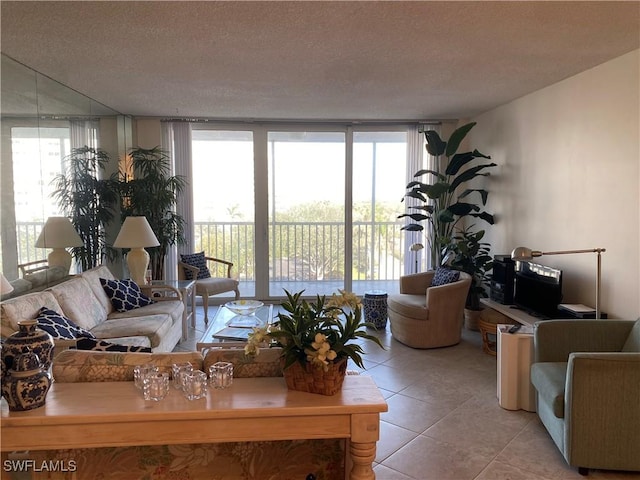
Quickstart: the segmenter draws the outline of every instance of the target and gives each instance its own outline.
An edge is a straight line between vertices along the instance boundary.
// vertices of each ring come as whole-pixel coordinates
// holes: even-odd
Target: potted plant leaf
[[[490,282],[489,272],[493,269],[493,260],[490,254],[490,243],[481,241],[485,234],[484,230],[473,232],[472,227],[457,232],[445,248],[446,254],[446,264],[453,269],[462,271],[469,274],[472,278],[465,306],[465,326],[471,330],[478,330],[478,320],[481,308],[480,298],[486,297],[486,289]]]
[[[433,268],[441,265],[443,250],[450,242],[460,221],[466,218],[480,219],[490,224],[494,223],[494,216],[484,210],[488,196],[488,191],[481,188],[464,188],[469,182],[480,177],[490,175],[488,169],[497,165],[494,163],[475,164],[474,160],[478,158],[487,159],[492,158],[476,150],[458,153],[461,143],[468,133],[477,124],[473,122],[460,127],[453,132],[447,141],[443,141],[435,130],[425,131],[426,148],[429,153],[437,158],[435,170],[419,170],[413,178],[427,177],[425,181],[414,180],[408,184],[405,196],[416,199],[420,204],[407,207],[412,211],[397,218],[409,217],[413,222],[403,227],[406,231],[422,231],[426,228],[421,222],[427,222],[427,239],[431,256],[431,264]]]
[[[156,280],[164,280],[164,262],[168,249],[171,245],[184,243],[184,233],[185,223],[183,218],[175,212],[177,197],[184,189],[186,185],[184,177],[171,175],[169,156],[157,146],[151,149],[135,148],[130,150],[129,155],[131,161],[127,169],[121,170],[120,175],[120,188],[122,221],[129,216],[145,216],[160,244],[158,247],[147,248],[150,258],[149,267],[152,271],[152,278]]]

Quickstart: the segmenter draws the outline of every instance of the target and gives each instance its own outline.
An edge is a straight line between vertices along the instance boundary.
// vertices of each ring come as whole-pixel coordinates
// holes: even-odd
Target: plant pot
[[[478,324],[481,312],[481,310],[471,310],[465,308],[464,311],[465,328],[469,330],[475,331],[479,331],[479,327]]]
[[[306,363],[302,365],[297,361],[287,368],[282,370],[288,389],[293,390],[330,396],[336,394],[341,390],[346,372],[347,358],[343,358],[335,362],[329,363],[327,372],[321,367]]]

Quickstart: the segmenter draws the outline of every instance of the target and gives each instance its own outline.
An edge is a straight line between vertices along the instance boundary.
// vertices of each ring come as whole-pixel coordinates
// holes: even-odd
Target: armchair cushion
[[[115,310],[119,312],[126,312],[135,309],[153,304],[155,302],[142,293],[139,286],[132,280],[128,279],[122,280],[111,280],[100,278],[100,281]]]
[[[201,279],[210,278],[211,274],[206,262],[204,251],[192,254],[181,254],[181,261],[186,264],[198,268],[197,278],[195,278],[199,280]],[[187,280],[193,280],[191,271],[185,268],[185,276]]]
[[[543,363],[534,363],[531,368],[531,381],[540,396],[544,399],[547,404],[551,405],[554,415],[558,418],[564,418],[564,402],[567,367],[567,362],[545,362]]]
[[[431,286],[438,286],[448,284],[454,282],[458,280],[461,272],[442,267],[438,267],[433,277],[432,281]]]
[[[36,319],[38,323],[38,327],[51,335],[55,339],[73,339],[85,337],[86,338],[95,338],[95,336],[89,331],[80,327],[63,315],[53,310],[43,307],[40,310]]]

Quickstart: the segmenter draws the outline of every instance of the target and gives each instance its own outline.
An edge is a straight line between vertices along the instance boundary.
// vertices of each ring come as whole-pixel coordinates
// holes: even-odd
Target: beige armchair
[[[415,274],[407,275],[400,278],[400,293],[389,295],[388,300],[388,313],[393,337],[402,343],[414,348],[431,348],[455,345],[460,341],[465,302],[472,278],[464,272],[460,272],[459,280],[445,285],[431,287],[434,270]]]
[[[199,270],[198,268],[183,262],[179,262],[178,267],[178,277],[181,281],[187,279],[186,271],[191,272],[190,278],[196,279],[196,295],[202,296],[205,319],[205,323],[208,323],[208,305],[209,297],[223,293],[234,291],[236,301],[240,296],[238,280],[231,277],[232,262],[211,257],[204,257],[208,264],[216,264],[223,267],[227,276],[222,277],[214,276],[213,272],[217,271],[214,265],[209,268],[213,275],[209,278],[197,279]]]

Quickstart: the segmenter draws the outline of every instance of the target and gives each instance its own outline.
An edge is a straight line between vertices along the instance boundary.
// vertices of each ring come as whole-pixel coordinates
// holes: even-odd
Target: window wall
[[[361,295],[371,289],[382,289],[391,293],[398,290],[398,278],[404,271],[406,232],[400,230],[404,223],[396,218],[404,211],[403,197],[407,180],[416,169],[415,159],[410,159],[408,146],[410,126],[356,128],[349,126],[300,126],[284,128],[280,126],[214,126],[206,124],[192,124],[194,249],[215,257],[232,261],[241,285],[242,296],[266,299],[283,298],[285,289],[291,292],[303,290],[310,295],[335,293],[339,289],[345,289]]]

